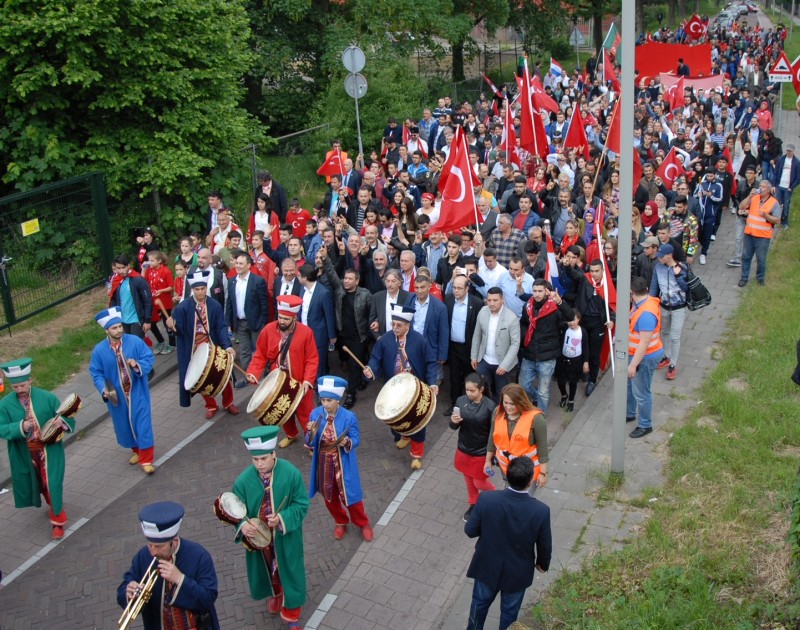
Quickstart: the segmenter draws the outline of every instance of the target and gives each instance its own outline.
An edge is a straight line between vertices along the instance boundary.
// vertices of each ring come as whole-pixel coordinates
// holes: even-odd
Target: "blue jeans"
[[[635,377],[628,379],[627,390],[627,409],[626,416],[630,418],[636,417],[638,412],[638,426],[642,428],[652,428],[652,393],[651,388],[653,377],[658,364],[665,354],[660,350],[644,357],[638,367]],[[628,365],[631,361],[633,356],[629,355]]]
[[[498,591],[493,589],[476,579],[474,584],[469,616],[467,630],[482,630],[489,610],[497,595]],[[501,609],[499,629],[505,630],[517,619],[525,591],[525,589],[519,591],[499,591],[501,595]]]
[[[771,182],[773,178],[774,173],[774,169],[772,165],[770,160],[762,160],[761,167],[762,165],[762,179],[765,179]]]
[[[545,361],[532,361],[524,358],[521,363],[519,378],[519,383],[525,390],[531,400],[543,412],[547,411],[549,400],[550,383],[555,369],[556,359]],[[535,377],[539,377],[535,390],[533,381]]]
[[[753,255],[755,255],[757,263],[757,270],[756,277],[759,283],[763,283],[765,278],[767,255],[771,239],[751,236],[752,235],[744,234],[743,249],[741,272],[741,279],[745,281],[749,280],[750,271]]]
[[[776,188],[775,196],[782,207],[781,225],[785,226],[789,226],[789,212],[791,203],[792,193],[793,191],[787,188],[777,187]]]

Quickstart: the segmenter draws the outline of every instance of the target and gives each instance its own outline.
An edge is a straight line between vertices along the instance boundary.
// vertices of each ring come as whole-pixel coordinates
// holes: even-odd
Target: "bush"
[[[551,50],[552,57],[559,60],[569,58],[574,55],[574,49],[567,39],[560,38],[552,41]]]

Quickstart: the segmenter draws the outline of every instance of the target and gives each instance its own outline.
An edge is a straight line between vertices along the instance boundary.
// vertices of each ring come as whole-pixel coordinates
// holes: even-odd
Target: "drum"
[[[280,369],[274,369],[261,382],[248,403],[247,412],[252,415],[263,425],[274,425],[281,426],[294,414],[302,399],[302,392],[301,383],[295,380],[286,372]]]
[[[375,403],[375,416],[392,429],[406,437],[410,436],[420,431],[428,424],[436,409],[436,397],[431,388],[410,373],[401,373],[390,379],[384,386],[379,393]]]
[[[262,520],[255,518],[250,518],[245,521],[249,523],[255,527],[257,531],[255,535],[250,537],[241,534],[241,524],[237,529],[237,539],[241,535],[241,542],[245,548],[251,551],[259,551],[264,549],[269,545],[272,540],[272,533],[269,527]]]
[[[224,492],[215,499],[213,507],[214,514],[222,521],[232,525],[237,526],[247,517],[246,505],[238,496],[231,492]]]
[[[56,412],[59,415],[72,419],[82,407],[82,400],[76,393],[72,393],[63,400]]]
[[[191,358],[184,380],[184,387],[192,393],[199,393],[203,395],[214,397],[220,394],[230,379],[233,368],[233,362],[227,352],[219,346],[204,343],[197,346]]]
[[[40,431],[40,438],[43,444],[49,445],[56,443],[62,440],[65,429],[63,427],[63,421],[60,416],[56,416],[44,424]]]

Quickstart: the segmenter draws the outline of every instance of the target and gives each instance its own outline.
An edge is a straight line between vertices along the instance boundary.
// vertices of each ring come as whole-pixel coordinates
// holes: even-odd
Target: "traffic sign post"
[[[363,158],[363,147],[360,120],[359,105],[358,101],[366,94],[368,85],[364,76],[358,73],[365,67],[366,60],[363,52],[358,46],[352,45],[346,48],[342,54],[342,61],[345,68],[350,74],[345,78],[344,87],[346,92],[355,102],[355,107],[359,153]]]
[[[791,82],[793,78],[792,68],[788,59],[784,51],[781,51],[780,55],[768,72],[769,81],[782,83],[787,82]]]

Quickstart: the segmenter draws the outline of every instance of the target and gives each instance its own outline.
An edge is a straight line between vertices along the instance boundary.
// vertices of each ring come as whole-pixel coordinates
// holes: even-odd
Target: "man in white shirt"
[[[524,271],[524,263],[519,257],[513,256],[509,265],[509,269],[501,278],[498,285],[503,292],[505,306],[514,313],[517,318],[521,318],[523,309],[532,292],[534,280],[532,276]]]
[[[395,304],[406,305],[410,294],[402,289],[402,277],[400,271],[396,269],[387,269],[384,278],[386,290],[375,292],[370,315],[370,329],[376,340],[386,332],[392,329],[392,308]]]
[[[412,292],[415,290],[415,286],[416,268],[415,269],[416,256],[414,252],[410,250],[403,250],[400,254],[400,268],[402,276],[402,287],[404,291]]]
[[[253,354],[259,334],[268,321],[269,315],[269,305],[265,281],[259,276],[251,272],[252,258],[247,253],[242,253],[234,258],[234,265],[238,276],[229,279],[229,289],[225,312],[227,324],[236,336],[239,343],[239,351],[236,357],[242,368],[247,369]],[[237,388],[246,387],[246,380],[242,380],[235,384]]]
[[[501,279],[507,272],[507,269],[498,262],[496,252],[493,248],[489,248],[484,251],[483,255],[479,260],[478,273],[485,283],[484,291],[492,287],[498,286]]]
[[[488,292],[485,306],[479,313],[472,341],[470,356],[472,368],[482,375],[494,393],[493,397],[495,401],[499,400],[501,391],[509,381],[509,372],[513,370],[517,363],[517,356],[520,344],[520,327],[519,320],[510,309],[504,308],[503,291],[498,287],[492,287]]]

